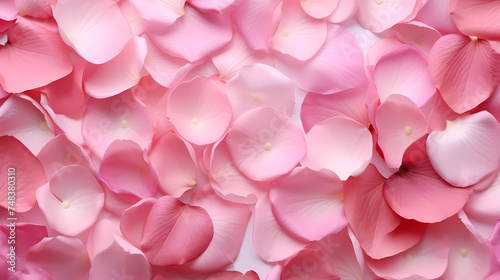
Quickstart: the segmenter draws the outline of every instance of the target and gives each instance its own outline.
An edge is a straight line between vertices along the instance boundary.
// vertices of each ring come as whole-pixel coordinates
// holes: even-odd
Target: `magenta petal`
[[[496,17],[500,12],[500,1],[496,0],[450,0],[449,8],[451,16],[456,24],[461,33],[470,36],[475,36],[483,39],[496,40],[500,40],[500,24]]]
[[[336,174],[329,170],[314,171],[310,169],[300,167],[295,169],[290,173],[273,182],[269,195],[276,219],[281,226],[291,232],[303,238],[311,241],[315,240],[319,240],[330,234],[340,231],[347,223],[343,208],[343,187],[342,182]],[[308,184],[313,185],[315,188],[303,188]]]
[[[434,170],[427,155],[426,146],[426,136],[419,139],[409,146],[404,155],[400,171],[390,177],[384,184],[384,196],[389,206],[399,215],[407,219],[412,219],[426,223],[432,223],[439,222],[450,217],[460,211],[468,200],[474,188],[457,188],[444,181]]]
[[[415,221],[403,219],[394,212],[385,201],[383,194],[384,177],[378,173],[376,167],[370,164],[363,174],[357,177],[352,177],[346,182],[344,190],[344,209],[349,223],[361,246],[368,256],[375,259],[379,259],[395,255],[415,245],[420,239],[425,231],[426,225]]]
[[[446,103],[457,113],[462,113],[471,109],[487,99],[493,93],[500,81],[500,54],[493,50],[487,41],[456,34],[452,34],[441,37],[433,47],[429,55],[429,68],[432,79]]]
[[[151,264],[160,266],[173,265],[179,265],[190,261],[202,254],[207,248],[211,241],[214,233],[213,223],[207,211],[200,207],[186,205],[175,198],[170,196],[162,196],[155,204],[152,208],[145,222],[141,244],[141,248]]]
[[[16,212],[25,212],[31,209],[36,204],[36,192],[39,187],[46,183],[46,176],[42,165],[38,159],[18,140],[14,137],[10,136],[0,136],[0,164],[3,168],[0,171],[0,207],[7,209],[11,209]],[[9,200],[9,197],[15,197],[15,202]]]

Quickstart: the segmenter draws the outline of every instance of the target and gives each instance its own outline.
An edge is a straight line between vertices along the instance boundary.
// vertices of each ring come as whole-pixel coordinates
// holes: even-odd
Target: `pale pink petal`
[[[209,172],[209,178],[214,191],[226,200],[239,203],[251,204],[255,204],[259,198],[269,191],[269,182],[260,182],[251,180],[241,173],[234,164],[230,155],[226,142],[224,140],[215,144],[211,151],[210,157],[203,157],[210,160],[208,164]]]
[[[486,278],[484,279],[487,280],[500,280],[500,271],[497,272],[493,274],[492,274]]]
[[[186,0],[130,0],[130,2],[137,10],[140,16],[145,19],[151,21],[155,24],[163,26],[168,26],[174,23],[177,19],[185,14],[184,7]]]
[[[452,18],[455,23],[462,34],[470,36],[475,36],[483,39],[498,40],[500,39],[500,24],[495,16],[500,12],[500,1],[496,0],[449,0],[449,10]]]
[[[368,259],[368,265],[376,275],[385,279],[407,279],[413,277],[417,278],[422,277],[426,279],[435,279],[441,276],[446,270],[448,262],[448,257],[450,250],[447,240],[443,235],[436,231],[429,228],[418,243],[411,248],[397,255],[378,260]]]
[[[417,0],[358,0],[359,5],[358,12],[358,19],[363,27],[375,33],[379,33],[389,28],[402,21],[412,14]]]
[[[348,227],[346,227],[338,233],[330,235],[319,241],[318,244],[322,249],[329,256],[329,260],[336,274],[342,279],[355,280],[362,279],[364,263],[364,257],[360,246],[352,232]]]
[[[6,21],[10,21],[15,19],[18,12],[17,8],[15,4],[15,0],[8,0],[4,1],[0,1],[0,19],[2,19]]]
[[[239,73],[241,68],[247,65],[262,63],[272,65],[272,57],[262,52],[257,52],[249,48],[244,40],[239,33],[235,33],[231,41],[221,53],[212,57],[212,61],[219,73],[219,81],[226,82],[230,80]]]
[[[212,12],[222,12],[226,9],[232,6],[236,1],[237,0],[187,0],[188,3],[199,9],[203,11]]]
[[[287,235],[277,222],[272,212],[271,203],[268,196],[264,196],[256,203],[255,208],[253,226],[253,243],[255,250],[261,258],[268,262],[272,262],[284,260],[303,249],[306,245],[306,243]]]
[[[470,112],[478,112],[484,110],[488,111],[490,113],[500,122],[500,83],[499,85],[494,92],[489,98],[474,109]],[[457,116],[458,118],[458,113]],[[441,129],[442,130],[445,128]]]
[[[190,63],[185,59],[169,55],[161,50],[151,41],[147,35],[142,35],[146,40],[148,49],[144,64],[144,68],[148,71],[155,81],[165,87],[172,87],[184,78],[185,75],[197,65]]]
[[[0,206],[13,212],[25,212],[31,209],[36,204],[36,192],[39,187],[46,183],[47,179],[41,163],[19,140],[11,136],[0,136],[0,166],[4,167],[0,171]]]
[[[213,81],[208,78],[202,77],[198,77],[190,81],[182,83],[175,88],[170,94],[168,98],[166,111],[167,117],[181,137],[190,142],[197,145],[204,145],[216,142],[221,139],[230,124],[232,117],[232,110],[230,102],[222,86]]]
[[[124,211],[121,217],[120,222],[120,230],[123,235],[127,240],[129,242],[136,247],[140,247],[144,225],[147,217],[152,208],[156,201],[156,199],[152,198],[145,198],[133,205],[129,208]]]
[[[393,94],[397,94],[404,95],[411,99],[418,107],[422,106],[435,92],[435,88],[428,71],[427,57],[423,53],[413,46],[405,44],[391,49],[382,55],[376,64],[373,70],[373,80],[377,89],[381,102],[386,101],[387,97]]]
[[[151,196],[155,193],[158,182],[157,174],[150,163],[146,153],[135,142],[128,140],[116,140],[109,146],[104,155],[99,170],[99,176],[102,181],[106,183],[111,190],[117,193],[130,193],[142,198]]]
[[[110,0],[89,0],[82,2],[78,0],[66,0],[64,1],[58,1],[53,10],[55,20],[56,19],[62,39],[85,59],[92,63],[97,64],[105,63],[120,53],[127,43],[132,37],[132,33],[129,24],[122,14],[117,4]]]
[[[29,16],[37,18],[48,18],[52,16],[52,12],[51,5],[56,4],[57,0],[14,0],[16,6],[18,10],[20,15],[24,17]]]
[[[103,64],[98,65],[94,64],[89,64],[86,68],[83,77],[83,83],[86,93],[95,98],[105,98],[116,95],[138,84],[141,78],[141,70],[143,66],[147,51],[146,39],[137,36],[130,40],[121,52],[115,57]]]
[[[207,211],[213,223],[214,236],[206,250],[197,258],[191,262],[187,263],[185,267],[192,271],[201,272],[210,272],[219,270],[233,263],[238,255],[240,247],[242,243],[246,228],[251,215],[251,212],[246,205],[226,201],[216,195],[208,184],[196,190],[190,200],[190,205],[201,207]]]
[[[90,99],[87,105],[82,121],[82,134],[85,141],[89,147],[98,157],[102,158],[107,147],[114,141],[118,139],[125,140],[131,140],[137,143],[143,150],[149,150],[154,133],[154,129],[151,117],[148,108],[135,97],[131,92],[127,91],[116,96],[104,99]]]
[[[43,165],[47,178],[49,178],[61,168],[70,165],[80,165],[86,167],[90,172],[94,172],[94,168],[87,153],[81,146],[76,143],[65,134],[60,134],[47,143],[40,151],[37,156],[40,161]]]
[[[460,117],[453,121],[448,121],[446,130],[442,131],[435,131],[430,134],[427,141],[427,151],[433,167],[440,176],[454,186],[463,187],[469,186],[476,183],[487,175],[499,168],[500,160],[500,126],[494,117],[486,111],[482,111],[471,115]]]
[[[400,41],[397,37],[393,36],[392,37],[382,38],[376,41],[371,45],[369,47],[368,52],[366,56],[366,65],[369,66],[374,66],[382,56],[383,55],[391,49],[404,44],[404,43]],[[373,72],[372,75],[373,77]]]
[[[482,102],[489,98],[500,82],[500,54],[493,50],[486,40],[480,40],[457,34],[450,34],[439,39],[433,47],[429,55],[429,69],[431,77],[443,98],[450,107],[457,113],[462,113],[475,107]]]
[[[141,36],[145,31],[146,20],[145,20],[141,17],[139,12],[131,2],[131,0],[119,0],[121,1],[116,1],[123,15],[129,24],[131,28],[132,32],[133,35],[137,36]]]
[[[229,43],[232,37],[232,23],[228,14],[208,13],[203,13],[189,6],[185,5],[185,14],[174,23],[166,28],[161,28],[161,30],[149,30],[148,34],[155,44],[168,53],[174,56],[184,58],[190,62],[194,62],[214,53],[222,48]]]
[[[253,50],[263,50],[267,51],[269,48],[269,42],[275,33],[279,23],[281,12],[282,0],[254,0],[252,1],[237,1],[235,4],[235,14],[234,21],[239,30],[247,43]]]
[[[332,117],[341,116],[347,117],[357,121],[367,127],[371,126],[368,117],[367,107],[365,102],[367,93],[367,89],[366,85],[362,85],[362,86],[328,95],[324,95],[310,92],[305,97],[301,107],[300,114],[302,123],[306,132],[308,132],[314,125]]]
[[[116,193],[109,189],[109,188],[104,182],[100,181],[102,189],[104,190],[105,196],[105,200],[104,209],[117,216],[122,216],[123,212],[134,204],[141,200],[136,195],[124,193],[120,194]]]
[[[134,93],[141,102],[147,106],[150,112],[151,118],[153,119],[155,126],[155,137],[159,132],[162,136],[161,130],[158,126],[160,121],[164,121],[167,119],[165,117],[159,118],[158,116],[164,116],[165,112],[167,93],[168,89],[156,82],[152,76],[148,74],[148,76],[143,77],[137,86],[134,90]]]
[[[473,215],[478,217],[487,218],[500,219],[500,205],[498,202],[500,198],[500,176],[498,176],[498,172],[496,172],[497,176],[494,182],[489,187],[484,190],[476,191],[472,194],[470,199],[464,209],[467,214]]]
[[[336,173],[342,180],[346,180],[350,176],[356,176],[363,172],[370,162],[372,155],[373,142],[371,132],[362,124],[349,118],[341,116],[337,116],[321,122],[312,127],[306,136],[307,150],[305,157],[301,160],[301,164],[315,170],[319,170],[326,168]]]
[[[417,15],[415,19],[431,26],[439,31],[444,34],[455,33],[459,33],[459,32],[450,14],[450,0],[428,0],[426,4],[422,8]]]
[[[331,15],[328,19],[330,22],[337,23],[343,22],[348,20],[352,18],[356,13],[358,9],[358,1],[344,0],[338,0],[338,2],[337,6]]]
[[[41,187],[37,190],[36,196],[39,206],[46,218],[49,226],[55,230],[65,235],[72,236],[76,236],[94,224],[104,204],[104,194],[101,187],[92,174],[84,167],[76,165],[71,165],[62,168],[52,176],[48,184]]]
[[[151,150],[150,155],[150,160],[153,167],[158,175],[159,186],[164,192],[175,197],[179,197],[187,191],[197,186],[196,177],[197,179],[197,167],[188,149],[187,144],[180,139],[173,133],[167,132],[157,141]]]
[[[397,32],[396,36],[404,42],[416,47],[420,50],[427,55],[429,54],[431,49],[434,44],[441,36],[441,35],[435,28],[420,22],[416,21],[411,21],[409,22],[395,25],[392,29]]]
[[[308,168],[298,167],[288,174],[273,182],[269,195],[273,211],[277,221],[282,227],[299,236],[310,241],[319,240],[330,234],[338,232],[347,225],[347,220],[344,213],[343,206],[343,187],[342,182],[336,174],[329,170],[323,169],[320,171],[315,171]],[[303,188],[309,184],[315,188]]]
[[[310,17],[304,12],[300,6],[299,1],[289,0],[285,0],[282,7],[281,16],[281,20],[277,30],[270,42],[271,46],[276,50],[284,54],[290,55],[292,57],[301,61],[305,61],[313,57],[320,49],[325,42],[327,35],[327,22],[317,20]]]
[[[299,1],[303,10],[310,16],[316,18],[324,18],[332,14],[332,13],[337,7],[340,1],[338,0],[301,0],[303,1]]]
[[[385,180],[383,176],[379,174],[375,166],[370,164],[363,174],[357,177],[352,177],[346,182],[344,190],[344,207],[347,218],[352,229],[365,253],[372,258],[379,259],[395,255],[408,249],[418,243],[426,229],[426,225],[412,220],[403,219],[394,212],[385,201],[383,194],[383,187]]]
[[[163,196],[153,205],[144,225],[143,234],[141,242],[141,249],[147,257],[151,264],[160,266],[184,264],[196,258],[206,250],[213,236],[214,232],[213,224],[207,211],[200,207],[186,205],[171,196]]]
[[[384,155],[387,166],[391,168],[397,168],[401,165],[401,161],[404,153],[408,146],[416,140],[427,133],[427,123],[425,117],[415,103],[407,97],[399,94],[392,94],[380,105],[376,112],[375,121],[376,128],[378,132],[378,143]]]
[[[281,111],[290,116],[292,115],[295,103],[294,88],[291,80],[275,68],[264,64],[255,64],[242,67],[238,75],[227,84],[226,91],[232,106],[235,119],[245,112],[251,109],[264,106],[271,107]]]
[[[236,271],[224,271],[213,275],[205,279],[208,280],[258,280],[260,279],[255,271],[251,270],[244,274],[240,272]]]
[[[226,137],[226,141],[234,163],[240,171],[252,180],[263,181],[272,180],[292,170],[302,158],[306,151],[306,145],[303,133],[298,125],[291,119],[283,113],[273,108],[267,107],[260,107],[248,111],[235,120]]]
[[[304,279],[327,280],[340,280],[341,278],[337,276],[330,262],[324,257],[324,253],[319,246],[308,246],[292,258],[285,262],[281,278],[279,279],[286,280]],[[322,255],[322,258],[318,257]]]
[[[90,280],[113,279],[151,279],[152,270],[150,265],[144,254],[139,250],[118,236],[114,236],[114,241],[110,246],[95,256],[90,272]]]
[[[497,261],[498,262],[500,263],[500,222],[497,221],[493,231],[488,239],[491,245],[491,250],[495,253]]]
[[[80,280],[88,280],[89,278],[90,263],[84,244],[77,238],[62,236],[46,237],[31,248],[27,256],[27,265],[29,269],[41,268],[50,274],[53,280],[65,280],[69,279]]]
[[[121,236],[120,229],[120,220],[113,216],[108,216],[110,217],[100,219],[96,222],[94,226],[90,228],[87,238],[86,243],[86,248],[88,252],[89,257],[93,263],[96,255],[109,247],[113,243],[115,239],[115,235]]]
[[[0,69],[0,83],[5,91],[16,93],[46,85],[69,74],[72,69],[71,61],[67,47],[56,32],[47,29],[33,20],[19,17],[14,25],[7,30],[7,42],[4,46],[0,46],[0,63],[2,66]],[[25,77],[31,77],[26,80]]]
[[[439,222],[455,214],[462,209],[467,202],[473,190],[473,187],[465,188],[457,188],[444,181],[434,170],[427,155],[426,146],[427,137],[425,135],[410,145],[404,154],[400,170],[389,178],[384,185],[384,197],[389,206],[400,216],[407,219],[412,219],[426,223],[432,223]]]
[[[356,37],[346,29],[334,24],[328,24],[328,35],[326,41],[316,55],[310,60],[302,62],[294,61],[287,62],[292,72],[292,78],[297,85],[304,90],[319,93],[326,94],[338,92],[358,86],[365,78],[363,67],[363,53]]]

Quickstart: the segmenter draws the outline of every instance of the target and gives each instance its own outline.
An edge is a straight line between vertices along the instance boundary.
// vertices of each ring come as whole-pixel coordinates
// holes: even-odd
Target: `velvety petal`
[[[2,168],[0,171],[0,206],[13,212],[25,212],[31,209],[36,204],[36,192],[39,187],[46,183],[46,176],[41,163],[19,140],[12,136],[0,136],[0,165]]]
[[[303,62],[299,62],[293,61],[289,62],[294,82],[302,89],[318,93],[326,94],[338,92],[358,86],[364,80],[363,59],[362,50],[356,37],[346,29],[337,25],[329,24],[327,38],[325,42],[317,54],[310,60]]]
[[[487,218],[500,219],[500,205],[498,202],[500,198],[500,176],[497,176],[494,183],[484,190],[479,191],[475,191],[471,196],[469,201],[464,209],[466,212],[468,214],[480,217]],[[495,173],[498,175],[498,172]]]
[[[53,175],[48,183],[37,190],[36,196],[39,206],[47,220],[49,226],[55,230],[65,235],[72,236],[76,236],[94,224],[104,204],[104,194],[102,188],[91,173],[84,167],[76,165],[72,165],[61,168],[58,172]]]
[[[156,199],[152,198],[146,198],[141,200],[124,211],[121,217],[120,222],[120,230],[123,235],[127,240],[131,244],[139,248],[142,237],[143,230],[146,219],[148,215],[156,201]]]
[[[399,94],[404,95],[411,99],[418,107],[422,106],[435,92],[435,87],[429,74],[427,60],[426,56],[422,52],[410,45],[405,44],[391,49],[382,55],[376,64],[373,70],[373,80],[377,89],[381,102],[386,101],[387,97],[393,94]]]
[[[7,37],[8,43],[4,46],[0,46],[0,62],[2,66],[0,69],[0,83],[5,91],[16,93],[46,85],[69,74],[72,69],[71,60],[66,46],[57,33],[45,28],[34,21],[22,17],[18,17],[14,25],[7,30]],[[31,77],[26,80],[25,77]]]
[[[132,37],[132,33],[129,24],[122,14],[116,3],[110,0],[90,0],[82,2],[78,0],[66,0],[64,1],[58,1],[53,10],[55,20],[56,19],[62,39],[85,59],[94,64],[101,64],[108,61],[120,53],[127,43]]]
[[[465,188],[456,188],[445,181],[435,172],[427,155],[426,146],[427,137],[425,136],[417,140],[411,145],[407,149],[403,157],[402,164],[400,171],[391,176],[384,184],[384,197],[389,206],[399,215],[407,219],[412,219],[426,223],[432,223],[439,222],[455,214],[462,209],[467,202],[473,190],[473,187]]]
[[[203,13],[187,5],[185,5],[185,14],[169,27],[158,30],[150,30],[148,34],[155,44],[172,55],[186,59],[190,62],[194,62],[214,53],[224,47],[232,39],[232,24],[230,18],[227,14],[209,13]],[[176,45],[171,43],[176,41]]]
[[[154,129],[148,108],[135,97],[131,92],[127,91],[115,96],[104,99],[90,99],[83,116],[82,125],[82,134],[85,141],[94,154],[102,158],[107,147],[114,141],[118,139],[127,140],[131,140],[138,144],[143,150],[149,150],[154,133]]]
[[[375,166],[369,165],[363,174],[357,177],[352,177],[346,182],[344,190],[344,209],[349,223],[361,246],[368,256],[375,259],[379,259],[395,255],[408,249],[418,243],[426,229],[426,225],[415,221],[403,219],[394,212],[385,201],[383,195],[383,187],[385,180],[383,176],[379,174]]]
[[[460,0],[450,0],[449,8],[451,16],[462,34],[470,36],[475,36],[483,39],[496,40],[500,40],[500,24],[495,16],[500,12],[500,1],[496,0],[474,0],[470,1]]]
[[[350,176],[355,176],[363,172],[368,165],[372,156],[373,142],[371,133],[365,126],[358,122],[349,118],[341,116],[337,116],[321,122],[312,127],[306,136],[307,150],[305,157],[301,160],[301,164],[315,170],[319,170],[326,168],[335,172],[342,180],[346,180]]]
[[[435,43],[442,35],[433,27],[417,21],[411,21],[409,22],[396,25],[391,29],[397,31],[397,37],[404,42],[416,47],[428,56],[432,47]]]
[[[306,151],[306,145],[303,133],[297,124],[283,113],[273,108],[267,107],[259,107],[246,112],[234,121],[226,136],[226,141],[234,163],[240,171],[252,180],[263,181],[272,180],[292,170],[302,158]]]
[[[271,46],[276,50],[282,53],[302,61],[312,58],[320,49],[324,43],[327,37],[327,24],[323,21],[316,20],[306,15],[299,5],[300,1],[285,0],[282,7],[281,16],[281,20],[277,30],[270,42]]]
[[[236,1],[237,0],[188,0],[186,1],[195,7],[203,11],[212,12],[221,12],[226,9],[232,6]]]
[[[190,200],[190,205],[201,207],[207,211],[213,223],[214,236],[206,250],[197,258],[191,262],[188,263],[184,266],[192,271],[203,272],[211,272],[219,270],[233,263],[237,257],[241,246],[247,225],[252,213],[246,205],[226,201],[215,194],[208,184],[196,190]]]
[[[242,67],[238,75],[227,84],[226,91],[232,106],[235,119],[245,112],[251,109],[264,106],[272,107],[285,113],[291,117],[295,103],[294,88],[291,80],[275,68],[264,64],[255,64]]]
[[[41,268],[50,274],[53,280],[65,280],[69,279],[80,280],[88,280],[89,278],[90,262],[85,248],[82,242],[77,238],[62,236],[46,237],[31,248],[27,256],[27,264],[28,268],[33,269],[37,267]]]
[[[230,123],[232,118],[232,111],[231,104],[222,86],[206,77],[198,77],[194,79],[180,84],[171,92],[168,98],[166,111],[167,117],[181,137],[190,142],[197,145],[204,145],[213,143],[222,138]]]
[[[303,249],[306,245],[306,242],[298,240],[284,232],[277,222],[272,212],[271,203],[268,196],[264,196],[256,203],[255,208],[253,226],[253,243],[255,250],[261,258],[268,262],[272,262],[284,260]]]
[[[429,68],[431,77],[436,86],[439,90],[441,95],[448,105],[457,113],[462,113],[475,107],[489,97],[497,87],[500,81],[500,54],[493,50],[487,41],[456,34],[451,34],[442,37],[434,45],[429,55]]]
[[[406,19],[413,11],[417,0],[359,0],[358,19],[363,27],[373,32],[379,33]]]
[[[306,13],[312,17],[317,18],[324,18],[332,14],[332,13],[335,9],[340,1],[338,0],[308,0],[304,1],[300,1],[302,8]]]
[[[405,96],[397,94],[392,94],[380,105],[376,112],[375,121],[376,128],[378,132],[378,143],[384,155],[387,166],[391,168],[399,168],[405,151],[409,145],[427,133],[427,123],[425,117],[415,103]]]
[[[174,23],[177,19],[185,14],[184,7],[186,0],[130,0],[131,4],[136,8],[141,17],[158,25],[164,26],[168,26]]]
[[[163,196],[153,205],[144,225],[143,234],[141,242],[141,249],[147,257],[151,264],[160,266],[173,265],[179,265],[190,261],[197,257],[206,250],[214,234],[213,224],[207,211],[200,207],[186,205],[171,196]]]
[[[99,169],[99,176],[102,181],[106,183],[111,190],[117,193],[132,193],[142,198],[151,196],[155,193],[158,182],[157,174],[150,163],[146,153],[135,142],[128,140],[115,140],[108,148],[105,153]]]
[[[118,236],[114,236],[114,241],[108,248],[102,251],[95,257],[90,270],[90,280],[113,279],[150,279],[152,273],[150,264],[142,252]]]
[[[56,4],[57,0],[14,0],[15,4],[18,10],[20,15],[24,17],[29,16],[37,18],[48,18],[52,16],[52,12],[51,5]]]
[[[460,117],[453,121],[448,121],[445,131],[435,131],[430,134],[427,141],[427,151],[433,167],[440,176],[454,186],[463,187],[469,186],[476,183],[488,174],[498,169],[500,162],[500,147],[498,144],[500,140],[500,126],[494,117],[486,111],[482,111],[474,114]]]
[[[269,41],[273,36],[279,23],[281,12],[282,0],[254,0],[252,1],[237,1],[235,4],[235,14],[234,21],[247,43],[252,49],[259,50],[268,50],[269,46]]]
[[[336,233],[348,224],[344,213],[343,206],[343,187],[342,182],[338,176],[332,171],[324,169],[320,171],[315,171],[305,167],[298,167],[288,174],[273,182],[269,195],[272,206],[273,212],[279,224],[290,232],[310,241],[319,240],[330,234]],[[303,188],[307,185],[313,185],[315,188]]]
[[[106,63],[98,65],[94,64],[90,64],[86,67],[83,78],[83,84],[85,88],[85,92],[91,96],[97,98],[105,98],[116,95],[138,84],[141,78],[141,70],[143,66],[147,51],[147,47],[146,40],[140,37],[133,37],[120,53]]]
[[[450,0],[428,0],[426,4],[422,8],[416,16],[416,20],[420,21],[429,25],[436,29],[440,32],[444,34],[455,33],[459,33],[459,32],[450,14]]]

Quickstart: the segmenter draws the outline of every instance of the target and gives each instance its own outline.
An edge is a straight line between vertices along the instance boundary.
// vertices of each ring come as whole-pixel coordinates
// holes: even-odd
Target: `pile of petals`
[[[256,280],[389,279],[500,280],[500,0],[4,0],[0,1],[0,259],[0,279],[106,280],[123,279],[146,280]],[[240,250],[248,239],[252,249]],[[15,180],[15,196],[9,186]],[[254,255],[260,264],[248,261]]]

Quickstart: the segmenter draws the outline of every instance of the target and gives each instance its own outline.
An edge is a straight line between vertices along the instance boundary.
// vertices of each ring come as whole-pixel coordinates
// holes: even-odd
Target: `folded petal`
[[[0,177],[1,181],[0,186],[0,206],[13,212],[25,212],[31,209],[36,204],[36,192],[39,187],[46,183],[47,179],[42,164],[19,140],[12,136],[0,136],[0,164],[3,168],[0,171]]]
[[[194,259],[203,253],[207,248],[214,234],[214,229],[212,221],[208,213],[202,207],[185,205],[174,197],[170,196],[163,196],[153,205],[144,225],[143,234],[141,242],[141,248],[151,264],[159,266],[178,265],[186,263]]]
[[[310,59],[318,52],[324,43],[327,37],[327,22],[317,20],[308,16],[299,5],[299,1],[285,0],[282,7],[280,23],[276,32],[270,43],[273,48],[281,53],[289,55],[294,58],[303,61]]]
[[[342,0],[338,0],[338,2],[337,6],[332,13],[330,17],[328,17],[328,20],[333,23],[340,23],[348,20],[352,18],[356,13],[358,9],[358,1]]]
[[[187,0],[190,4],[199,9],[203,11],[212,12],[221,12],[234,4],[236,0]]]
[[[172,133],[166,133],[157,141],[151,150],[150,155],[151,163],[158,175],[158,179],[160,187],[164,192],[175,197],[180,197],[185,192],[197,186],[196,178],[197,174],[197,167],[185,143],[174,134]]]
[[[124,211],[121,217],[120,222],[120,230],[123,235],[127,240],[127,241],[139,249],[145,222],[148,215],[156,201],[156,198],[146,198],[141,200]]]
[[[36,196],[39,206],[47,220],[48,225],[55,230],[65,235],[71,236],[75,236],[87,229],[95,223],[104,205],[104,194],[101,187],[93,175],[84,167],[76,165],[71,165],[62,168],[56,173],[52,177],[48,183],[37,190]]]
[[[469,186],[476,183],[490,173],[498,169],[500,162],[500,147],[498,144],[500,140],[500,126],[494,117],[486,111],[482,111],[471,115],[462,116],[453,121],[448,121],[445,131],[435,131],[430,134],[427,140],[427,151],[433,167],[441,177],[454,186],[463,187]]]
[[[48,18],[52,16],[51,4],[52,5],[56,4],[57,0],[14,0],[15,4],[18,10],[20,15],[24,17],[29,16],[37,18]]]
[[[467,214],[473,215],[479,217],[485,218],[500,219],[500,206],[498,202],[500,198],[500,176],[495,179],[495,181],[489,187],[484,190],[479,191],[475,191],[471,196],[469,201],[464,209]],[[498,172],[495,173],[498,174]]]
[[[460,0],[450,0],[449,8],[451,16],[462,34],[470,36],[475,36],[483,39],[496,40],[500,40],[500,24],[494,15],[500,13],[500,1],[496,0],[474,0],[470,1]]]
[[[272,213],[271,203],[268,196],[264,196],[259,200],[255,206],[253,226],[253,243],[255,250],[261,258],[268,262],[272,262],[284,260],[303,249],[307,243],[290,236],[280,227]]]
[[[130,3],[136,8],[138,12],[141,17],[158,25],[164,26],[168,26],[174,23],[177,19],[185,14],[184,7],[186,0],[130,0]]]
[[[420,10],[415,19],[429,25],[436,29],[440,32],[444,34],[455,33],[459,33],[459,32],[451,15],[450,14],[450,0],[428,0],[426,4]]]
[[[325,168],[335,172],[342,180],[346,180],[350,176],[356,176],[363,172],[368,165],[372,157],[373,142],[371,134],[367,127],[356,121],[346,117],[341,116],[337,116],[321,122],[312,127],[306,136],[307,150],[305,157],[301,160],[301,164],[315,170],[319,170]]]
[[[457,188],[442,179],[434,170],[427,155],[426,146],[427,137],[423,136],[408,147],[403,157],[401,169],[389,178],[384,185],[384,197],[389,206],[399,215],[407,219],[412,219],[426,223],[432,223],[439,222],[454,215],[464,207],[473,191],[473,187],[465,188]]]
[[[281,111],[291,116],[293,112],[295,101],[293,82],[289,78],[273,67],[260,63],[242,67],[237,76],[227,83],[226,91],[232,106],[235,119],[245,112],[251,109],[263,106],[271,107]]]
[[[230,42],[232,35],[232,23],[228,14],[208,13],[203,13],[195,9],[188,5],[184,6],[185,14],[169,27],[158,30],[149,30],[148,34],[155,44],[167,52],[174,56],[184,58],[190,62],[194,62],[208,56],[221,49]]]
[[[83,83],[86,93],[95,98],[105,98],[116,95],[138,84],[141,78],[141,70],[143,66],[147,51],[147,47],[146,40],[140,37],[133,37],[119,54],[105,63],[98,65],[94,64],[90,64],[86,67],[83,78]]]
[[[372,258],[379,259],[395,255],[412,247],[420,240],[426,229],[426,225],[412,220],[407,220],[397,215],[386,202],[383,195],[383,187],[385,179],[377,170],[375,166],[369,165],[362,175],[356,177],[352,177],[346,181],[344,192],[344,207],[347,218],[352,229],[365,253]]]
[[[489,98],[500,82],[500,54],[493,50],[487,41],[456,34],[450,34],[439,39],[433,47],[429,55],[429,70],[432,79],[446,103],[457,113],[462,113],[475,107],[482,102]]]
[[[273,212],[279,224],[288,231],[310,241],[319,240],[330,234],[337,232],[347,225],[347,220],[344,213],[343,206],[343,187],[342,182],[336,174],[329,170],[314,171],[306,167],[298,167],[288,174],[273,182],[269,195],[272,206]],[[313,185],[315,188],[303,188],[308,184]]]
[[[389,28],[402,21],[412,14],[416,4],[416,0],[359,0],[358,19],[363,27],[375,33],[379,33]]]
[[[53,9],[54,17],[58,25],[62,39],[85,59],[94,64],[101,64],[108,61],[120,53],[127,43],[132,37],[132,32],[128,23],[122,14],[117,4],[111,0],[91,0],[83,2],[76,0],[57,1]]]
[[[397,32],[397,37],[404,42],[416,47],[428,56],[432,47],[435,43],[441,36],[441,35],[434,27],[418,21],[412,21],[395,25],[392,29]]]
[[[31,20],[22,17],[18,17],[14,25],[7,30],[7,44],[0,47],[0,63],[2,66],[0,69],[0,83],[5,91],[16,93],[44,86],[69,74],[72,69],[71,61],[67,47],[61,39],[58,33],[54,32]],[[26,80],[25,77],[31,77]]]
[[[267,181],[272,180],[292,170],[303,157],[306,151],[306,145],[303,133],[298,125],[291,119],[282,112],[270,107],[259,107],[246,112],[234,121],[226,136],[226,141],[234,163],[240,171],[252,180],[263,181]]]
[[[97,254],[98,254],[106,249],[111,246],[115,239],[115,236],[121,236],[119,225],[120,220],[112,215],[108,217],[99,219],[89,231],[86,242],[86,248],[89,256],[92,262],[93,262]]]

